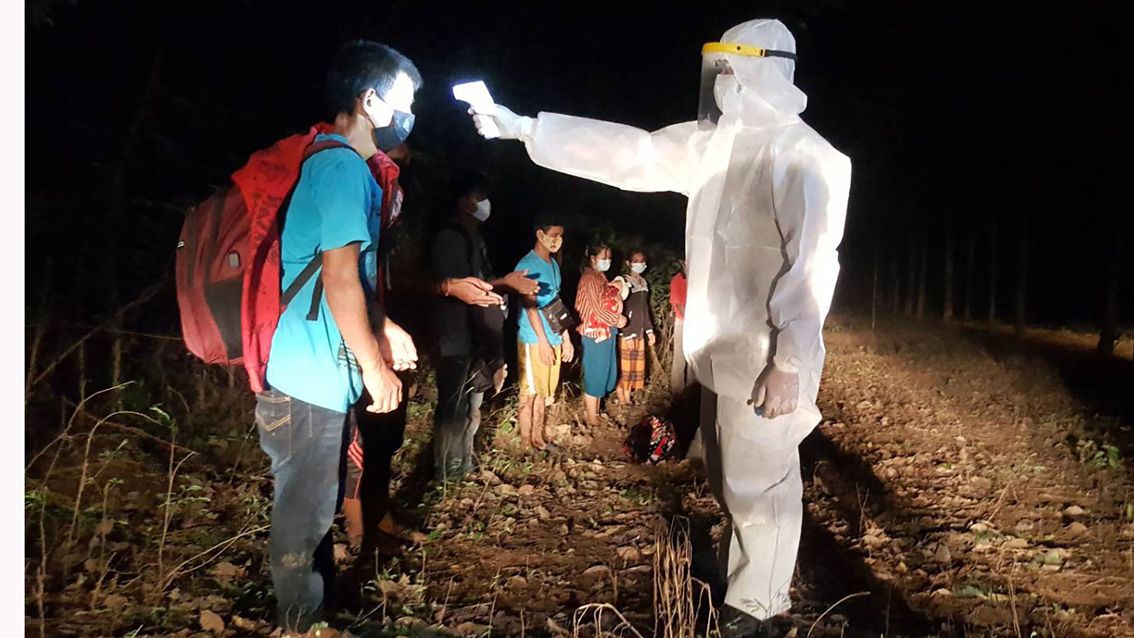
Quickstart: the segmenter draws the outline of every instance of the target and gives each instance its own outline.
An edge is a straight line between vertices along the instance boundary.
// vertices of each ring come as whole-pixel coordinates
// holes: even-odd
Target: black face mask
[[[415,120],[415,114],[394,110],[390,124],[385,127],[374,129],[373,134],[375,145],[385,153],[393,150],[405,142],[412,131]]]

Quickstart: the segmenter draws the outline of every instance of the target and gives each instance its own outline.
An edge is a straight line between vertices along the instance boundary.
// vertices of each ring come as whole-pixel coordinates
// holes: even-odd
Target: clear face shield
[[[702,47],[702,63],[698,113],[699,126],[704,129],[715,127],[723,113],[722,105],[729,92],[740,90],[729,60],[733,56],[756,58],[778,57],[796,61],[796,55],[792,52],[761,48],[735,43],[709,42]]]
[[[710,128],[716,125],[722,113],[721,108],[716,96],[716,88],[718,79],[722,76],[731,76],[733,72],[728,60],[724,54],[716,53],[705,53],[702,59],[701,77],[698,110],[698,120],[700,128]]]

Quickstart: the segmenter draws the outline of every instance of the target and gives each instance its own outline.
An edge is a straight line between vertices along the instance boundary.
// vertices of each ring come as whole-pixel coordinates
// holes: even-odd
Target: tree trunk
[[[953,243],[954,239],[952,226],[947,229],[945,240],[944,279],[944,299],[943,320],[947,322],[953,320],[954,310],[953,304],[954,294],[954,248]]]
[[[889,295],[890,309],[892,314],[897,315],[901,313],[900,278],[900,274],[899,259],[897,255],[891,257],[890,264],[890,278]]]
[[[111,380],[111,387],[116,387],[122,383],[122,378],[123,340],[124,336],[115,329],[113,336],[111,354],[112,363]],[[114,401],[115,409],[119,410],[123,409],[122,396],[122,392],[116,392]],[[112,326],[120,326],[122,322],[120,318],[116,318]]]
[[[202,411],[206,405],[208,380],[208,370],[207,366],[201,366],[200,374],[197,379],[197,402],[198,412]]]
[[[77,361],[79,377],[78,385],[79,395],[78,394],[80,404],[86,400],[86,387],[88,382],[86,374],[86,345],[84,341],[79,347],[77,354]]]
[[[35,320],[35,328],[27,361],[25,383],[25,403],[29,398],[38,370],[39,357],[48,326],[50,292],[52,283],[53,262],[49,256],[44,272],[41,288],[40,302]]]
[[[872,289],[871,312],[871,329],[872,331],[876,328],[877,313],[879,298],[879,260],[880,242],[876,242],[873,263]]]
[[[47,319],[46,315],[41,315],[37,321],[28,356],[27,369],[25,380],[25,402],[29,400],[36,376],[38,372],[38,363],[39,355],[47,329]]]
[[[915,236],[911,235],[909,239],[909,257],[907,267],[907,284],[905,294],[904,307],[906,316],[912,316],[915,310],[917,283],[917,241]]]
[[[1107,286],[1099,339],[1097,349],[1099,353],[1108,356],[1113,355],[1118,340],[1119,306],[1119,299],[1122,280],[1121,274],[1122,264],[1122,246],[1123,240],[1122,215],[1116,211],[1113,216],[1112,227],[1112,242],[1110,254]]]
[[[966,273],[965,294],[963,316],[966,322],[972,321],[973,316],[973,303],[975,284],[975,266],[976,234],[975,230],[971,230],[968,236],[966,256]]]
[[[1020,224],[1018,228],[1019,239],[1018,262],[1018,275],[1015,296],[1015,328],[1017,335],[1022,336],[1026,331],[1026,308],[1028,280],[1030,231],[1030,220],[1026,212],[1020,216]]]
[[[921,248],[918,271],[918,286],[916,312],[916,318],[920,320],[924,318],[926,309],[927,297],[928,263],[928,250],[926,250],[926,239],[924,234],[919,242]]]
[[[997,285],[998,267],[997,222],[995,217],[990,220],[989,237],[989,275],[988,279],[989,287],[989,307],[988,322],[995,323],[997,319]]]

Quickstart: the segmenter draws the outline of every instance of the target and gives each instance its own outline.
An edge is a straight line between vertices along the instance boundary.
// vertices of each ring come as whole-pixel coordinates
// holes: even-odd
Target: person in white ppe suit
[[[479,130],[489,121],[497,125],[503,138],[522,140],[535,164],[631,191],[673,191],[688,195],[686,242],[688,285],[684,342],[686,360],[703,387],[702,428],[710,474],[733,526],[728,548],[726,606],[762,621],[790,608],[789,591],[797,555],[802,519],[802,486],[797,445],[822,420],[816,401],[825,354],[821,331],[830,306],[839,268],[837,248],[842,236],[850,185],[851,162],[801,119],[807,96],[793,84],[796,42],[788,29],[777,20],[752,20],[727,30],[720,41],[704,45],[699,120],[672,125],[652,133],[625,125],[546,112],[534,118],[518,116],[500,105],[490,112],[471,111]]]

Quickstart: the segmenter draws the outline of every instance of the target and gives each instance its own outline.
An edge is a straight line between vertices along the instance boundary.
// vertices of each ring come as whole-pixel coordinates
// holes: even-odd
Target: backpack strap
[[[323,283],[321,278],[316,275],[322,265],[322,252],[318,252],[282,295],[281,301],[285,306],[297,295],[299,291],[313,276],[317,276],[310,306],[306,317],[307,321],[316,321],[319,315],[320,303],[323,293]],[[323,151],[339,148],[347,148],[355,151],[352,146],[334,139],[326,139],[311,144],[305,151],[303,161],[304,163],[313,156]]]
[[[303,160],[305,161],[314,155],[322,151],[337,148],[348,148],[354,150],[350,145],[335,139],[327,139],[320,141],[311,143],[304,152]]]
[[[323,283],[320,276],[315,282],[315,288],[313,292],[311,304],[306,318],[309,321],[315,321],[318,319],[320,307],[320,302],[323,295]]]
[[[322,264],[322,254],[318,253],[305,267],[295,279],[282,294],[281,299],[281,305],[288,306],[300,290],[320,268]]]

